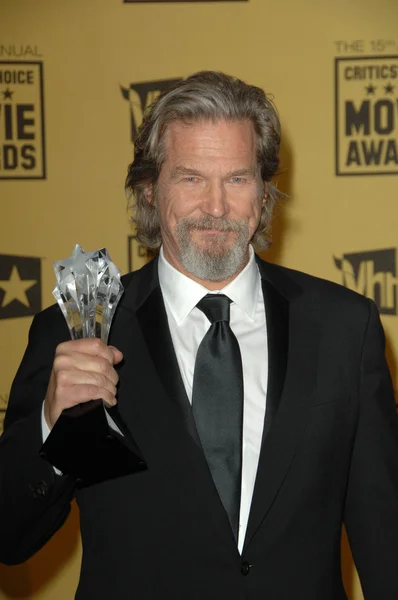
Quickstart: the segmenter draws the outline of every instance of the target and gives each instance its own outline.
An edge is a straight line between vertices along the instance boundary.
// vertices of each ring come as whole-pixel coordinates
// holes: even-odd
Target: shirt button
[[[250,565],[247,561],[243,561],[241,564],[241,574],[245,576],[246,576],[249,574],[250,570]]]

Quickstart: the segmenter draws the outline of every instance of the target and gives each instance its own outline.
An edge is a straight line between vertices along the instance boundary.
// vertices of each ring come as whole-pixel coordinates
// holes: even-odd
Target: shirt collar
[[[163,248],[159,252],[158,270],[159,280],[163,297],[178,325],[184,320],[200,300],[210,292],[207,288],[183,274],[172,266],[164,257]],[[260,283],[260,276],[252,246],[249,246],[250,254],[248,263],[238,276],[221,290],[214,291],[210,293],[222,293],[228,296],[250,319],[254,321]]]

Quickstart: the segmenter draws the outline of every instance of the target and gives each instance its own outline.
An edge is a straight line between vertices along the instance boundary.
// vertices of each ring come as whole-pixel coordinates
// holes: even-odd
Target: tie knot
[[[197,307],[199,309],[203,312],[212,324],[221,321],[229,322],[230,318],[230,306],[231,300],[223,294],[208,294],[198,302]]]

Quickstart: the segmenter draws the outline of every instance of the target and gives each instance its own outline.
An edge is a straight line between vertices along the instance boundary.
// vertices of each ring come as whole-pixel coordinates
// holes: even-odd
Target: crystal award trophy
[[[40,455],[65,475],[71,475],[81,487],[122,476],[146,469],[146,465],[135,443],[124,424],[116,407],[107,410],[102,399],[93,399],[70,408],[64,409],[41,448]],[[106,249],[86,253],[77,244],[71,257],[54,263],[54,269],[57,281],[53,293],[66,320],[72,339],[98,337],[107,343],[111,322],[123,290],[120,280],[120,272],[111,261]]]

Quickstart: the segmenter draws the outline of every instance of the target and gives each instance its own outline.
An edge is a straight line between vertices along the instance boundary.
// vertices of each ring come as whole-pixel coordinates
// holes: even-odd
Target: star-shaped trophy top
[[[59,305],[67,322],[72,338],[77,339],[85,337],[100,337],[106,344],[108,337],[112,318],[119,300],[123,292],[123,287],[120,281],[120,271],[111,260],[109,254],[105,248],[91,252],[85,252],[77,243],[71,256],[55,262],[54,267],[57,282],[53,294]]]

